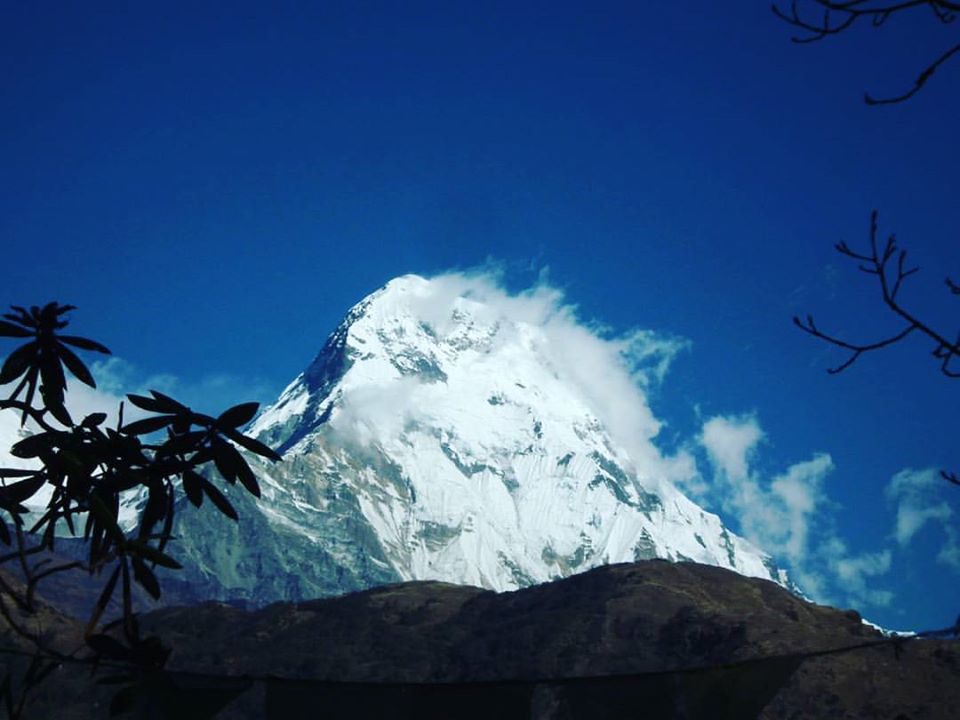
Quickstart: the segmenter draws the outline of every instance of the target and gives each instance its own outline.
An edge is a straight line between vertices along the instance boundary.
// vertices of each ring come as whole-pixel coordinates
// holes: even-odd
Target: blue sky
[[[836,601],[847,576],[892,596],[860,609],[890,627],[944,626],[957,617],[957,567],[938,559],[960,512],[957,490],[927,482],[927,469],[960,464],[950,403],[960,386],[939,376],[922,342],[865,358],[838,378],[823,371],[840,357],[791,327],[792,314],[813,312],[825,329],[868,340],[897,326],[880,311],[875,286],[831,250],[834,242],[865,243],[871,209],[879,209],[882,232],[895,232],[924,271],[910,280],[904,299],[953,331],[943,276],[960,276],[960,206],[955,199],[959,66],[943,68],[909,104],[871,109],[861,102],[862,92],[895,93],[909,86],[921,67],[950,43],[950,33],[925,15],[800,47],[764,3],[553,3],[422,3],[214,4],[5,6],[0,17],[0,211],[5,303],[30,304],[55,299],[77,305],[76,330],[107,343],[124,363],[112,369],[133,383],[159,375],[197,404],[271,398],[306,364],[348,307],[395,275],[465,269],[495,261],[514,290],[534,284],[544,271],[584,318],[604,323],[616,334],[644,327],[691,341],[651,400],[665,427],[664,446],[694,443],[712,418],[716,445],[701,442],[701,466],[716,473],[716,488],[751,482],[768,493],[790,468],[825,454],[832,463],[809,483],[822,489],[806,561],[831,580]],[[931,516],[914,533],[895,530],[904,507]],[[749,510],[712,498],[735,525],[751,523]]]

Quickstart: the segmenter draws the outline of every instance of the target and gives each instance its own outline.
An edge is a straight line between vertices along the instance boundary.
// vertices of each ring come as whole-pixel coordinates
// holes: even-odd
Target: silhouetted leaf
[[[26,375],[27,385],[27,390],[24,402],[27,406],[31,406],[39,379],[39,367],[35,366],[31,366]],[[26,409],[23,413],[22,418],[21,425],[23,425],[27,416]]]
[[[132,649],[134,654],[133,660],[141,667],[148,667],[158,669],[163,667],[170,655],[171,649],[164,646],[159,637],[154,636],[151,636],[140,639],[138,639]],[[174,718],[171,720],[182,720],[182,718]],[[139,631],[135,632],[138,636]]]
[[[214,459],[217,469],[224,478],[232,483],[237,480],[254,496],[260,497],[260,490],[254,474],[244,458],[233,446],[226,442],[219,440],[213,445]]]
[[[283,458],[272,449],[263,443],[251,437],[242,434],[234,430],[227,430],[224,433],[228,438],[248,450],[262,456],[274,461],[278,461]]]
[[[182,475],[182,482],[184,491],[189,501],[196,507],[200,507],[203,500],[203,487],[202,489],[203,478],[198,474],[191,470],[185,470]]]
[[[161,594],[160,586],[153,572],[139,556],[132,556],[132,564],[135,578],[140,585],[156,600],[160,598]]]
[[[118,566],[114,570],[99,596],[96,604],[88,622],[85,634],[88,635],[93,631],[106,609],[111,599],[120,575],[121,568]]]
[[[181,414],[176,417],[172,424],[172,430],[178,434],[184,434],[189,432],[193,420],[189,414]]]
[[[164,394],[154,390],[150,390],[150,392],[156,402],[160,407],[161,412],[174,414],[189,413],[189,408],[170,397]]]
[[[13,483],[4,487],[0,488],[0,505],[7,507],[10,505],[18,505],[24,502],[38,492],[46,483],[46,479],[43,475],[37,474],[37,476],[32,478]]]
[[[99,655],[106,658],[120,660],[124,660],[130,657],[130,649],[111,636],[104,634],[94,634],[86,637],[86,644]]]
[[[257,481],[255,475],[241,454],[231,447],[235,454],[236,462],[237,478],[247,491],[258,498],[262,495]]]
[[[28,477],[36,474],[40,471],[35,470],[15,468],[2,468],[0,471],[0,478],[5,478]]]
[[[64,345],[61,344],[57,349],[59,357],[67,368],[78,380],[91,387],[96,388],[96,384],[92,375],[86,366],[79,357]]]
[[[163,524],[159,536],[159,541],[157,549],[160,553],[164,552],[167,544],[172,538],[173,523],[176,511],[175,502],[176,499],[172,484],[166,488],[164,495],[166,502],[166,506],[163,519]]]
[[[167,456],[186,453],[195,450],[207,434],[203,431],[195,431],[169,437],[163,444],[157,455]]]
[[[68,305],[59,305],[58,302],[54,301],[48,303],[41,312],[45,319],[49,321],[54,319],[65,313],[76,309],[76,306],[67,304]]]
[[[117,515],[116,508],[110,509],[100,495],[95,492],[90,494],[89,499],[90,510],[95,519],[113,539],[118,545],[122,545],[125,538],[123,533],[117,522]]]
[[[29,327],[33,327],[35,325],[24,307],[11,305],[11,309],[15,311],[15,314],[4,314],[3,317],[24,324]]]
[[[236,452],[231,446],[226,443],[221,441],[215,443],[213,447],[214,461],[217,469],[221,476],[230,483],[235,483],[238,471],[237,469]]]
[[[42,355],[39,367],[41,380],[41,393],[45,407],[59,422],[67,426],[73,426],[72,418],[64,405],[64,394],[66,387],[66,381],[63,369],[58,358],[51,355]]]
[[[11,382],[25,373],[36,359],[39,345],[34,341],[26,344],[13,351],[6,359],[0,371],[0,385],[6,384]]]
[[[141,557],[149,561],[161,566],[173,569],[181,569],[182,565],[177,561],[154,547],[139,539],[135,539],[127,542],[125,548],[135,557]]]
[[[11,337],[31,337],[34,333],[18,325],[12,324],[12,323],[0,320],[0,336]]]
[[[98,352],[105,354],[111,354],[110,350],[101,344],[91,340],[82,337],[62,335],[58,335],[58,339],[62,342],[86,350]]]
[[[81,423],[81,426],[92,429],[102,424],[107,418],[107,414],[100,412],[88,414]]]
[[[52,444],[52,439],[49,433],[37,433],[21,440],[11,447],[10,453],[16,457],[27,459],[39,456],[42,452],[51,448]]]
[[[246,424],[255,416],[259,407],[259,403],[255,402],[249,402],[234,406],[223,412],[216,420],[216,424],[222,428],[236,428]]]
[[[8,546],[10,546],[12,542],[12,538],[6,524],[6,520],[0,519],[0,542]]]
[[[134,406],[150,412],[163,412],[162,407],[164,406],[154,399],[139,395],[133,394],[128,394],[126,397]]]
[[[236,511],[226,498],[214,485],[204,478],[201,477],[203,490],[207,496],[222,513],[233,520],[238,521],[239,517]]]
[[[142,435],[156,432],[168,426],[175,420],[175,416],[171,415],[161,415],[150,417],[132,422],[122,427],[121,431],[128,435]]]
[[[152,533],[153,528],[157,522],[163,519],[166,509],[166,491],[162,484],[154,482],[150,484],[147,502],[140,515],[140,527],[139,536],[144,537]]]
[[[45,402],[57,402],[62,404],[64,391],[66,386],[66,381],[63,369],[57,357],[49,355],[41,356],[40,369],[40,373],[43,389]]]
[[[42,389],[44,397],[44,402],[49,412],[62,424],[69,427],[73,426],[73,421],[63,402],[62,395],[60,397],[48,398],[46,391],[46,385]]]

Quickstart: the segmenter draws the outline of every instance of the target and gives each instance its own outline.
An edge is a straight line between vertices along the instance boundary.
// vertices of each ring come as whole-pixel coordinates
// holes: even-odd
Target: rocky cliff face
[[[284,452],[283,464],[257,467],[265,495],[257,505],[239,497],[242,522],[238,528],[215,517],[185,520],[177,553],[191,568],[181,576],[198,589],[195,597],[241,598],[255,603],[326,595],[402,580],[436,580],[502,590],[521,588],[610,563],[653,558],[692,560],[786,583],[767,555],[725,528],[718,517],[699,508],[666,480],[666,462],[654,445],[659,426],[638,393],[628,436],[607,424],[610,383],[590,376],[590,358],[577,356],[569,328],[542,317],[523,318],[527,309],[506,306],[519,298],[490,298],[434,280],[405,276],[392,281],[351,309],[313,362],[255,422],[249,432]],[[633,384],[624,369],[623,386]]]

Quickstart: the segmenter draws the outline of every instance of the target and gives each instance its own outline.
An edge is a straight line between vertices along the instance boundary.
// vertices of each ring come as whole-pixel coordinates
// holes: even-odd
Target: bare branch
[[[850,2],[837,2],[830,0],[806,0],[807,12],[801,12],[798,1],[792,0],[789,11],[782,10],[776,2],[771,7],[775,15],[801,33],[790,38],[794,43],[811,43],[842,33],[860,21],[869,22],[873,28],[880,27],[895,14],[912,9],[925,7],[931,9],[936,20],[942,24],[951,24],[956,18],[956,12],[960,11],[960,3],[944,0],[901,0],[897,2],[874,0],[858,0]],[[898,95],[887,97],[875,97],[868,92],[864,94],[864,102],[869,105],[897,104],[909,100],[923,88],[939,67],[947,62],[960,51],[960,43],[947,50],[922,69],[910,89]],[[812,19],[816,10],[822,11],[817,19]]]
[[[854,344],[822,332],[815,327],[811,317],[805,323],[795,316],[793,321],[801,330],[830,344],[850,351],[851,355],[848,359],[839,365],[826,371],[830,374],[838,374],[854,363],[863,353],[883,348],[895,344],[917,329],[914,325],[909,326],[896,335],[877,342],[862,344]]]
[[[843,363],[827,370],[832,374],[839,373],[851,365],[864,353],[884,348],[899,342],[916,330],[935,342],[933,356],[941,361],[940,370],[947,377],[960,377],[960,372],[950,370],[950,363],[960,355],[960,336],[954,341],[948,340],[945,334],[939,332],[907,310],[899,303],[898,296],[906,278],[918,272],[918,267],[906,268],[906,250],[898,250],[894,234],[888,238],[882,253],[878,253],[877,236],[878,213],[874,210],[871,215],[869,255],[854,251],[844,242],[834,245],[838,252],[859,262],[859,269],[878,278],[884,304],[906,324],[896,335],[876,341],[864,343],[854,343],[821,331],[816,326],[811,315],[804,322],[795,316],[794,322],[801,330],[830,344],[849,351],[851,355]],[[960,294],[960,287],[947,278],[946,282],[952,294]],[[891,258],[897,257],[896,268],[891,268]]]
[[[907,268],[906,263],[907,250],[898,249],[894,235],[889,236],[882,253],[878,253],[877,236],[878,215],[875,209],[871,214],[870,231],[870,255],[862,254],[849,248],[845,242],[834,244],[837,252],[856,261],[860,270],[877,277],[880,286],[883,303],[906,324],[897,334],[878,341],[863,343],[855,343],[821,331],[815,324],[811,314],[804,320],[794,316],[793,323],[803,331],[829,344],[850,352],[849,356],[840,364],[827,370],[828,374],[837,374],[847,369],[865,353],[887,347],[899,342],[915,331],[935,342],[934,349],[931,354],[939,363],[939,370],[945,377],[960,378],[960,371],[951,368],[951,364],[960,357],[960,332],[952,342],[947,337],[906,309],[900,303],[898,297],[905,280],[919,271],[919,267]],[[942,478],[960,486],[960,478],[956,473],[941,471]],[[952,295],[960,295],[960,285],[948,278],[944,281]],[[897,257],[895,267],[891,267],[891,258]]]
[[[960,42],[945,52],[922,71],[914,82],[914,86],[909,90],[900,95],[886,98],[875,98],[868,93],[864,94],[864,102],[869,105],[873,105],[894,104],[903,102],[911,98],[922,89],[938,68],[949,60],[960,51]]]

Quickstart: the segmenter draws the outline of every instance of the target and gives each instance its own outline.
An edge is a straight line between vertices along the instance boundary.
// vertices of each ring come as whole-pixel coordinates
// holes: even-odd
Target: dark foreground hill
[[[771,582],[748,578],[712,566],[651,561],[603,567],[560,581],[506,594],[430,582],[400,584],[332,599],[273,605],[252,613],[219,604],[157,610],[144,617],[143,624],[174,646],[169,667],[180,671],[274,678],[257,680],[221,713],[222,718],[491,718],[571,719],[576,718],[881,718],[901,720],[960,717],[960,646],[950,640],[914,640],[806,657],[802,655],[884,641],[854,613],[806,603]],[[63,669],[42,688],[33,717],[80,718],[106,717],[112,687],[92,691],[86,675]]]

